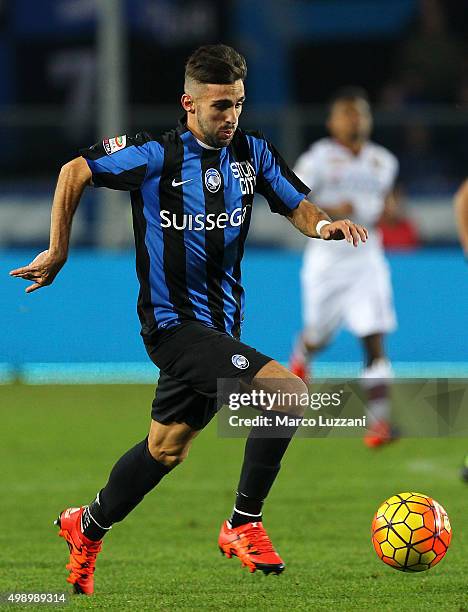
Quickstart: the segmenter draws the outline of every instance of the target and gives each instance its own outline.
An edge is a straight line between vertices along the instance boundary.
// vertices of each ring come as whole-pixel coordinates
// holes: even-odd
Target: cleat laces
[[[70,575],[67,579],[67,581],[73,584],[77,581],[84,579],[93,574],[95,570],[96,558],[102,547],[102,542],[97,542],[94,544],[82,544],[81,549],[76,549],[71,556],[70,561],[65,567],[71,572]]]
[[[271,541],[263,527],[256,523],[250,523],[247,529],[243,532],[239,542],[239,544],[247,554],[260,555],[268,553],[275,552]]]

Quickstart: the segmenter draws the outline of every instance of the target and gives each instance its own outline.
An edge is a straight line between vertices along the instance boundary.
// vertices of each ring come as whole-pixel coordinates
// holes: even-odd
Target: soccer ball
[[[405,492],[393,496],[383,502],[374,516],[371,529],[373,545],[377,554],[384,563],[398,570],[406,572],[420,572],[430,569],[444,557],[450,544],[452,534],[450,522],[447,514],[443,507],[431,498],[424,494],[412,492]]]

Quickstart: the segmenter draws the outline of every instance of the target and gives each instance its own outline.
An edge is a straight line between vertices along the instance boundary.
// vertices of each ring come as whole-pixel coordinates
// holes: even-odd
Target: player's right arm
[[[65,164],[60,171],[55,191],[51,214],[51,223],[49,248],[41,253],[29,264],[11,271],[11,276],[34,282],[25,289],[26,293],[30,293],[44,286],[51,284],[66,261],[68,256],[69,244],[73,217],[85,188],[91,181],[92,173],[87,163],[83,157],[78,157]]]
[[[149,134],[142,132],[134,136],[121,136],[101,141],[90,147],[80,150],[81,156],[64,165],[61,170],[58,180],[52,207],[50,239],[49,249],[41,253],[27,266],[11,271],[10,275],[34,282],[25,289],[29,294],[43,286],[50,285],[67,260],[72,220],[84,189],[89,183],[97,187],[106,187],[119,190],[130,191],[139,189],[146,178],[161,170],[163,158],[161,146],[150,138]]]
[[[457,223],[457,226],[461,244],[466,257],[468,257],[468,178],[460,187],[455,195],[454,202],[455,215]]]

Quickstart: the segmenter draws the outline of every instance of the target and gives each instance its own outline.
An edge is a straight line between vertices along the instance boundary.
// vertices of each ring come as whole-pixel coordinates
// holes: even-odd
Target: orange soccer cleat
[[[282,560],[275,550],[261,522],[251,522],[232,529],[228,521],[224,521],[219,536],[218,543],[221,554],[225,555],[229,558],[236,556],[241,560],[243,568],[246,565],[253,574],[257,569],[263,571],[266,576],[271,573],[280,574],[286,568]]]
[[[364,437],[363,441],[366,446],[370,448],[377,448],[398,440],[399,436],[397,429],[391,426],[391,424],[384,420],[380,420],[371,425]]]
[[[84,508],[81,507],[77,508],[69,508],[61,512],[55,523],[60,527],[59,536],[64,538],[68,545],[70,553],[70,559],[66,567],[70,572],[67,581],[73,585],[74,592],[77,594],[91,595],[94,590],[94,576],[96,557],[100,551],[102,546],[102,540],[98,541],[94,541],[90,540],[83,535],[81,531],[81,518]]]

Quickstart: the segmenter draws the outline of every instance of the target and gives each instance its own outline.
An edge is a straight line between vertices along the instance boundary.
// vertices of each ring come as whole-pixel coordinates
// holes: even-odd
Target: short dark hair
[[[341,88],[334,93],[329,102],[328,107],[330,113],[334,105],[338,102],[344,101],[348,101],[363,100],[369,104],[370,104],[367,92],[364,88],[356,86],[347,86]]]
[[[244,82],[247,72],[247,67],[245,58],[232,47],[222,44],[200,46],[196,49],[187,60],[185,68],[185,79],[193,80],[200,83],[225,84],[231,84],[240,79]]]

